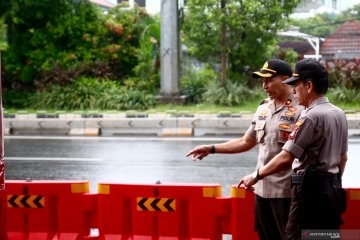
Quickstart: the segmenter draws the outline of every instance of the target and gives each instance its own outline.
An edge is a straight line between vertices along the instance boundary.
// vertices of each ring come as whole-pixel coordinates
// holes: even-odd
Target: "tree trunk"
[[[221,21],[221,81],[222,85],[225,85],[226,78],[227,62],[227,55],[226,36],[226,29],[225,18],[223,17]],[[227,0],[221,0],[221,9],[223,14],[225,15],[226,14],[225,5],[225,1]]]

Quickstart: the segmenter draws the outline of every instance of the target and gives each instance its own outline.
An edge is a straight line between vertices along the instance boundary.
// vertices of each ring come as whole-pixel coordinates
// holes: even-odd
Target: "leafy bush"
[[[146,94],[142,91],[134,89],[128,89],[120,88],[119,83],[105,79],[98,79],[82,77],[76,80],[71,84],[63,86],[53,84],[46,92],[39,92],[32,98],[31,105],[39,109],[47,109],[76,110],[101,109],[124,110],[134,109],[143,110],[153,106],[154,100],[152,96]]]
[[[294,66],[299,59],[298,53],[291,48],[282,48],[278,45],[273,45],[275,46],[270,46],[268,49],[269,55],[273,58],[281,59],[287,62],[292,66]]]
[[[253,100],[259,99],[264,95],[262,91],[256,89],[252,90],[248,88],[237,83],[232,82],[228,80],[224,86],[223,86],[217,82],[213,82],[209,84],[208,90],[203,94],[203,98],[205,102],[226,106],[230,106],[241,105]]]
[[[338,60],[333,61],[335,62],[329,62],[325,65],[328,71],[329,75],[329,79],[330,87],[336,87],[341,86],[339,87],[356,88],[360,88],[360,59],[356,59],[352,61]]]
[[[360,96],[358,92],[360,90],[353,88],[349,88],[338,86],[339,87],[331,88],[329,89],[328,96],[331,102],[338,103],[345,103],[356,104],[360,103]]]
[[[180,83],[182,94],[187,96],[187,103],[197,103],[201,102],[203,93],[205,93],[210,82],[216,82],[218,78],[218,76],[215,72],[215,71],[209,68],[206,68],[196,72],[194,70],[190,70],[189,73],[185,75],[181,78]]]
[[[29,98],[35,94],[33,92],[23,91],[17,90],[19,91],[13,90],[5,90],[1,93],[3,94],[2,98],[3,106],[5,109],[8,108],[24,108],[28,105],[29,101]]]

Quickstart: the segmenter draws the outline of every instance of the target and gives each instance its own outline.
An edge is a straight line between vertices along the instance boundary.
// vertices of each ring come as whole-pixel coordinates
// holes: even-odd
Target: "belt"
[[[311,176],[312,180],[314,180],[313,184],[320,183],[338,183],[337,174],[332,174],[328,175],[322,174],[316,174],[318,175],[313,175]],[[294,185],[300,185],[303,183],[304,177],[306,175],[300,175],[292,174],[291,177],[291,184]]]
[[[299,185],[302,184],[304,177],[304,175],[297,175],[293,174],[292,176],[291,174],[291,184],[295,185]]]

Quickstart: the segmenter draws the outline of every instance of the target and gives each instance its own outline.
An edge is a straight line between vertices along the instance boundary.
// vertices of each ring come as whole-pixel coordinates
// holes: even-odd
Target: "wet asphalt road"
[[[24,180],[28,178],[35,180],[86,180],[90,181],[91,192],[97,192],[97,182],[108,182],[152,184],[158,181],[169,184],[174,183],[220,183],[224,193],[230,194],[231,184],[235,184],[240,177],[254,170],[258,152],[257,148],[244,154],[236,155],[212,155],[201,161],[193,161],[185,156],[187,152],[197,145],[202,144],[207,144],[225,141],[227,139],[204,139],[166,138],[79,138],[35,137],[5,138],[6,180]]]
[[[230,196],[231,185],[236,183],[243,176],[255,170],[258,148],[242,154],[228,155],[212,155],[201,161],[193,161],[185,156],[187,152],[197,145],[223,142],[231,138],[168,138],[114,137],[52,137],[40,136],[34,137],[13,136],[5,138],[6,180],[24,180],[28,178],[35,180],[89,180],[91,192],[97,192],[97,183],[106,182],[152,184],[158,181],[168,184],[177,183],[220,183],[222,187],[222,196]],[[355,170],[360,168],[360,162],[356,161],[360,154],[360,141],[356,141],[349,144],[349,156],[348,167],[343,180],[345,186],[360,187],[360,177]]]

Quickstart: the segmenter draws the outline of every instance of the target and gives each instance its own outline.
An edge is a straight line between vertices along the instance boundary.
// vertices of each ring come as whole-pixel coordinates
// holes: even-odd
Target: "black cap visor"
[[[284,84],[293,85],[295,85],[296,80],[300,79],[302,77],[296,76],[294,76],[290,78],[283,81]]]

